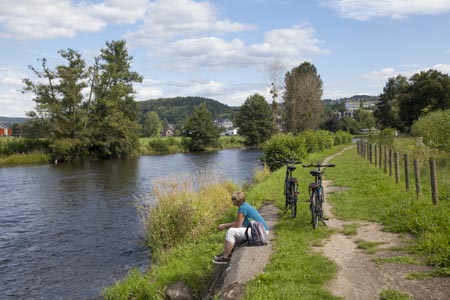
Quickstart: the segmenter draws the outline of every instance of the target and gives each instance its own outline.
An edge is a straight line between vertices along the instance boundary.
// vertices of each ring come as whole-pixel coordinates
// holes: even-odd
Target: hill
[[[3,125],[11,128],[12,124],[25,122],[25,121],[29,120],[29,118],[21,117],[4,117],[0,116],[0,125]]]
[[[173,124],[182,124],[194,111],[201,103],[205,102],[208,110],[211,114],[213,118],[228,118],[233,119],[235,113],[240,108],[227,106],[215,100],[201,97],[177,97],[173,98],[158,98],[160,99],[141,101],[137,102],[139,109],[141,110],[142,116],[151,111],[157,112],[161,119]]]

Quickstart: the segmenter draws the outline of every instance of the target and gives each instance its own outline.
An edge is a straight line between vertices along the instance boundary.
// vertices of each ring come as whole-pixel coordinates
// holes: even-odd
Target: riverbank
[[[357,157],[353,148],[329,162],[336,163],[337,167],[326,170],[325,177],[335,180],[335,185],[348,187],[350,190],[337,194],[332,194],[325,200],[333,202],[335,216],[349,220],[362,220],[377,221],[384,225],[384,230],[392,230],[411,234],[413,238],[402,251],[414,254],[415,260],[398,258],[389,263],[409,264],[419,261],[437,266],[430,272],[425,272],[407,275],[415,279],[407,284],[412,289],[419,289],[426,284],[417,278],[425,278],[430,281],[437,276],[447,276],[448,264],[446,257],[450,252],[448,248],[449,229],[445,222],[450,212],[448,203],[442,204],[439,209],[431,209],[431,202],[422,198],[417,200],[413,193],[407,193],[397,188],[395,183],[381,171],[373,168],[364,159]],[[244,299],[341,299],[330,292],[326,283],[337,275],[338,265],[315,249],[323,246],[336,230],[322,225],[314,231],[310,224],[310,213],[307,205],[299,201],[297,218],[293,219],[287,215],[281,216],[274,228],[274,250],[269,263],[263,272],[245,286]],[[222,247],[223,233],[213,231],[197,240],[188,242],[165,253],[148,271],[140,275],[136,270],[122,282],[104,292],[105,299],[127,299],[118,297],[113,291],[120,289],[128,295],[139,295],[149,298],[162,298],[166,287],[176,282],[184,282],[195,296],[201,296],[215,268],[210,262],[211,258]],[[273,173],[263,181],[249,189],[247,196],[249,203],[257,207],[268,201],[280,209],[284,206],[282,187],[285,169],[281,168]],[[306,187],[311,178],[306,169],[298,168],[293,175],[300,181],[300,200],[308,197]],[[303,163],[322,161],[348,146],[340,146],[318,153],[311,154]],[[370,296],[374,299],[388,295],[403,295],[403,292],[387,289]],[[220,222],[229,221],[235,217],[235,209],[230,209]],[[377,253],[377,244],[361,243],[361,251],[370,244],[373,251]],[[415,220],[420,220],[423,225],[420,232],[413,225]],[[358,225],[344,227],[343,231],[360,230]],[[136,281],[141,282],[141,288],[134,288]],[[438,277],[437,280],[448,282],[444,277]],[[378,264],[389,262],[379,259]],[[394,248],[388,251],[399,251]],[[369,260],[372,265],[376,261]]]
[[[139,148],[136,154],[137,156],[146,155],[165,155],[179,153],[190,153],[183,145],[182,138],[180,137],[156,137],[152,138],[139,138]],[[23,165],[54,163],[50,154],[42,152],[36,151],[32,153],[24,153],[0,156],[0,167]],[[217,147],[208,147],[205,151],[216,151],[230,149],[243,149],[247,148],[244,144],[244,138],[239,136],[220,136]]]

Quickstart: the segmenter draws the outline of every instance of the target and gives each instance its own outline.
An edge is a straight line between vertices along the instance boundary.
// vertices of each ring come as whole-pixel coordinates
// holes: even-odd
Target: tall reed
[[[195,239],[209,231],[216,229],[216,224],[217,220],[225,211],[231,207],[230,194],[236,188],[233,183],[224,181],[215,173],[211,171],[203,171],[196,174],[178,174],[158,180],[154,185],[152,193],[147,202],[140,206],[139,208],[146,231],[146,240],[148,247],[152,249],[154,259],[160,252],[172,247],[184,241]]]

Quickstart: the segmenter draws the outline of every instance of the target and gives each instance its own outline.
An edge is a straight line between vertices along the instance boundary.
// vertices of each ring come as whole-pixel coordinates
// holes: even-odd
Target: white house
[[[227,130],[221,133],[221,135],[228,136],[233,136],[238,134],[238,128],[228,128]]]

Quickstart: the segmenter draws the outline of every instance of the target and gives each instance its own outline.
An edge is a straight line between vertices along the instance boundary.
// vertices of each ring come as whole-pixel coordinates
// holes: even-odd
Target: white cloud
[[[437,64],[430,68],[433,69],[434,69],[443,73],[445,73],[450,74],[450,65],[448,64]]]
[[[234,39],[229,41],[216,37],[208,37],[184,39],[175,42],[163,48],[157,55],[164,59],[166,67],[181,69],[210,69],[220,67],[245,67],[258,65],[261,66],[266,65],[268,60],[278,59],[284,62],[305,60],[305,55],[321,55],[330,53],[327,49],[322,48],[323,42],[314,37],[315,32],[313,28],[306,26],[293,26],[295,27],[271,30],[264,35],[264,39],[263,43],[246,45],[244,41],[239,39]]]
[[[106,23],[102,20],[93,15],[92,7],[84,2],[73,4],[68,0],[52,1],[54,0],[18,0],[14,1],[0,1],[0,30],[2,36],[12,38],[24,40],[27,39],[51,39],[57,37],[74,37],[79,31],[88,32],[95,32],[100,30],[105,27]]]
[[[19,91],[12,89],[7,90],[0,90],[0,116],[11,117],[25,117],[25,113],[33,109],[35,104],[29,94],[23,94]]]
[[[395,76],[395,69],[391,67],[389,67],[382,69],[373,71],[368,74],[363,75],[362,77],[367,80],[386,80],[390,77]]]
[[[8,67],[4,67],[0,66],[0,84],[9,85],[21,85],[23,84],[22,80],[27,76],[21,72],[16,70],[16,69]]]
[[[152,45],[155,41],[160,39],[165,40],[181,35],[194,35],[207,32],[218,32],[223,33],[247,30],[255,28],[256,26],[237,23],[229,20],[221,20],[218,15],[218,11],[210,2],[197,2],[190,0],[163,0],[150,3],[148,7],[148,11],[145,16],[143,24],[137,31],[129,32],[125,35],[126,39],[142,44]]]
[[[445,14],[450,12],[450,0],[384,0],[324,0],[321,5],[336,10],[341,17],[363,21],[381,17],[387,17],[393,19],[401,19],[416,15],[436,15]]]

